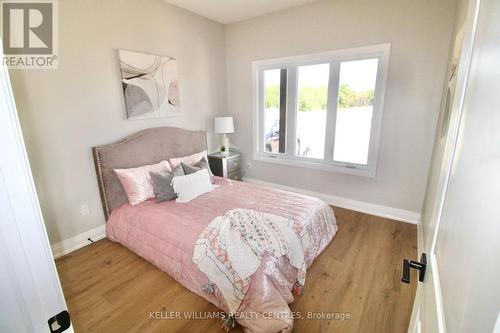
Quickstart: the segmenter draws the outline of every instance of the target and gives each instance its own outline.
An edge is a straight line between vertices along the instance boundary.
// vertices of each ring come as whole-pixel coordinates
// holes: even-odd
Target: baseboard
[[[297,188],[260,180],[246,177],[244,177],[243,181],[256,184],[299,193],[316,197],[326,202],[327,204],[361,212],[373,215],[400,221],[413,224],[418,224],[422,215],[418,212],[417,212],[365,202],[336,196]]]
[[[95,241],[105,238],[106,235],[105,230],[105,225],[100,226],[95,228],[75,236],[57,243],[51,245],[52,251],[54,258],[58,258],[62,256],[72,252],[92,243],[87,239],[90,238]]]

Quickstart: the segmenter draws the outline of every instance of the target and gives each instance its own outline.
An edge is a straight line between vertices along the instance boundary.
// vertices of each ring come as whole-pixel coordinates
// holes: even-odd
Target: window
[[[324,153],[328,97],[329,67],[329,63],[324,64],[299,66],[297,72],[297,83],[296,142],[296,156],[299,156],[318,159],[324,159]]]
[[[265,140],[264,143],[264,151],[270,153],[285,153],[286,115],[286,73],[286,69],[271,69],[263,72],[264,80],[264,112],[263,110]]]
[[[369,176],[375,176],[378,148],[378,141],[381,123],[390,48],[389,44],[372,46],[310,55],[253,62],[256,105],[254,133],[254,159],[271,162]]]
[[[374,59],[360,60],[341,62],[340,67],[340,74],[338,91],[337,114],[335,128],[334,160],[337,161],[366,165],[368,161],[368,157],[373,109],[373,102],[376,85],[376,81],[378,64],[378,59]]]

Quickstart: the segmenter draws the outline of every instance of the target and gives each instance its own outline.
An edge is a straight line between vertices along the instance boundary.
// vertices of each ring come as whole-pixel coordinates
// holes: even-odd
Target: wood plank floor
[[[295,320],[294,332],[406,332],[416,289],[416,276],[412,275],[412,285],[400,283],[402,258],[417,258],[417,226],[334,207],[340,229],[333,241],[308,270],[304,293],[290,305],[291,310],[299,312],[305,317],[308,312],[348,313],[350,318],[346,320],[300,319]],[[210,312],[219,310],[200,297],[188,291],[166,274],[122,246],[104,239],[61,258],[56,262],[67,303],[76,332],[222,332],[220,319],[191,320],[187,319],[150,319],[150,312]],[[238,327],[230,332],[242,332]]]

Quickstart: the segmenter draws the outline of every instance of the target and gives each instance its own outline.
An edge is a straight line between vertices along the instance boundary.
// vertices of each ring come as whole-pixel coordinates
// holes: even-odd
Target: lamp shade
[[[222,134],[233,133],[234,131],[233,117],[216,117],[214,120],[214,127],[215,133]]]

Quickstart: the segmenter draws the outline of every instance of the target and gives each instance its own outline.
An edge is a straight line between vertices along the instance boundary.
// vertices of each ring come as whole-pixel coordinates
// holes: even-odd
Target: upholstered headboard
[[[128,168],[157,163],[168,158],[184,156],[198,152],[207,149],[206,132],[202,131],[191,131],[183,129],[170,127],[161,127],[144,130],[126,137],[117,142],[92,148],[97,176],[100,193],[105,216],[107,220],[112,211],[119,206],[128,201],[126,194],[120,182],[113,169],[122,168]]]

